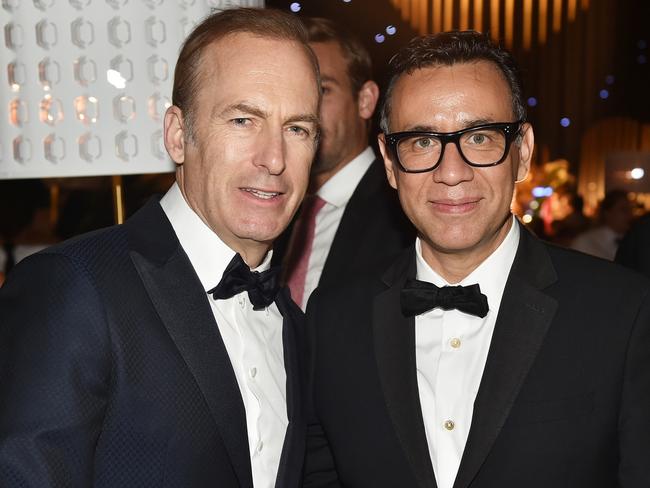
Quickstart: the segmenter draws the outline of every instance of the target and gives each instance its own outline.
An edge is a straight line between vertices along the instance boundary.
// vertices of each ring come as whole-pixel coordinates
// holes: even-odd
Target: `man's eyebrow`
[[[321,82],[324,82],[333,84],[340,85],[339,81],[338,80],[334,78],[329,76],[321,75]]]
[[[319,127],[319,119],[316,115],[310,114],[298,114],[290,117],[286,119],[285,123],[300,122],[307,122],[312,124],[316,127]]]
[[[236,103],[228,106],[224,109],[218,114],[214,114],[212,115],[226,116],[230,114],[239,113],[247,114],[255,116],[261,118],[267,118],[269,114],[265,111],[259,108],[249,104],[241,102],[242,103]]]
[[[495,123],[495,121],[491,119],[483,118],[479,118],[475,119],[467,120],[462,123],[461,128],[456,130],[463,130],[465,129],[493,123]],[[407,131],[422,132],[426,132],[445,133],[434,126],[429,125],[417,125],[407,129]]]

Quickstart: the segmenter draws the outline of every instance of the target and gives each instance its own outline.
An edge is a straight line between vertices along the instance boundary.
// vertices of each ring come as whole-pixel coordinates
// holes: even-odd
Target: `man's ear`
[[[362,119],[367,120],[373,116],[379,97],[379,86],[373,81],[368,79],[362,86],[358,93],[358,109],[359,115]]]
[[[395,168],[387,150],[385,139],[385,135],[381,132],[378,136],[378,145],[384,161],[385,169],[388,181],[391,186],[395,189],[397,189],[397,184],[395,172]]]
[[[522,129],[521,141],[518,149],[519,151],[519,164],[518,164],[516,181],[517,183],[525,180],[530,169],[534,148],[534,134],[532,126],[526,122]]]
[[[176,165],[180,165],[184,163],[185,157],[185,140],[183,114],[179,107],[172,105],[167,110],[164,117],[164,142],[166,150]]]

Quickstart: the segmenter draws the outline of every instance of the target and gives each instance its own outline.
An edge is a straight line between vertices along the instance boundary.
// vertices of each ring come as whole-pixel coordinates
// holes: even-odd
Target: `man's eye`
[[[250,124],[251,123],[251,119],[247,118],[235,118],[231,120],[232,123],[237,126],[245,126]]]
[[[331,90],[330,88],[326,86],[322,86],[322,93],[323,95],[327,94],[331,92]]]
[[[300,136],[306,136],[310,135],[310,132],[306,129],[302,127],[298,126],[291,126],[287,129],[294,134]]]

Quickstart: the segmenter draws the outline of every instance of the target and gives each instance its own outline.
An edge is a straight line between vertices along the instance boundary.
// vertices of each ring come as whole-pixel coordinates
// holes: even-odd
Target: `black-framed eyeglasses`
[[[504,161],[509,151],[511,143],[520,133],[524,120],[515,122],[485,124],[449,133],[444,133],[421,131],[413,131],[397,132],[385,135],[385,139],[388,150],[393,159],[398,163],[401,170],[410,173],[419,173],[431,171],[437,168],[442,160],[447,143],[454,143],[464,161],[469,165],[475,167],[486,167],[498,165]]]

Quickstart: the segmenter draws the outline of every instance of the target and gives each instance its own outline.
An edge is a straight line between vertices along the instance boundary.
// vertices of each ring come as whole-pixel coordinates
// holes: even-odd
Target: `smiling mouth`
[[[282,193],[278,192],[271,192],[263,191],[258,189],[250,188],[240,188],[244,191],[249,193],[258,198],[265,200],[269,200],[279,196]]]

